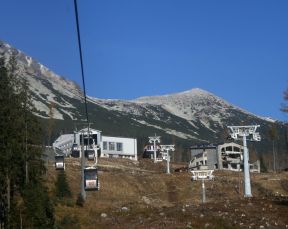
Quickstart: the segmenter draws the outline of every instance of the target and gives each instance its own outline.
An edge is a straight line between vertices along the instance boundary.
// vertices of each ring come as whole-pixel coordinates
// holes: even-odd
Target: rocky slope
[[[197,142],[218,141],[224,138],[223,130],[227,125],[252,124],[261,124],[265,130],[270,126],[273,121],[252,114],[231,104],[224,100],[202,89],[195,88],[190,90],[179,93],[167,95],[147,97],[143,97],[133,100],[128,101],[122,100],[107,100],[88,97],[88,104],[90,119],[95,125],[95,128],[100,129],[107,133],[115,135],[134,136],[149,136],[149,134],[156,132],[171,139],[175,138],[179,139]],[[49,113],[53,108],[53,118],[70,122],[77,120],[77,122],[85,120],[84,116],[82,91],[76,83],[59,76],[48,69],[29,56],[5,43],[0,41],[0,56],[8,57],[14,54],[18,62],[20,72],[20,76],[25,78],[28,82],[32,95],[34,104],[38,110],[35,115],[45,119],[49,119]]]

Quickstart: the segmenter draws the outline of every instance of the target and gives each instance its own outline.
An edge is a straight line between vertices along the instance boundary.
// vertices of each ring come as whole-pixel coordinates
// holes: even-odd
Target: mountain
[[[147,140],[147,136],[156,133],[162,137],[164,143],[169,143],[173,142],[187,147],[192,144],[196,143],[224,141],[227,136],[224,128],[228,125],[236,125],[261,124],[260,132],[264,140],[261,144],[263,145],[268,138],[268,132],[272,124],[276,123],[281,130],[281,125],[276,121],[255,115],[236,106],[204,90],[198,88],[194,88],[180,93],[157,96],[142,97],[134,100],[113,100],[93,98],[88,96],[88,108],[90,120],[94,128],[101,130],[106,134],[117,136],[122,136],[137,137],[141,145]],[[0,56],[8,57],[15,54],[20,70],[20,75],[28,81],[32,95],[34,104],[38,110],[34,113],[41,119],[45,126],[51,117],[51,110],[53,110],[53,118],[56,124],[54,133],[55,137],[60,131],[64,132],[72,131],[79,123],[85,121],[82,89],[76,83],[54,73],[31,57],[5,43],[0,41]]]

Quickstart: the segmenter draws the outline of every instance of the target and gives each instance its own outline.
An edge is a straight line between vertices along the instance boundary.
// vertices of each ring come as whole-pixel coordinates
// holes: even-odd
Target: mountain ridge
[[[112,99],[101,99],[87,96],[89,116],[91,120],[96,124],[98,129],[102,128],[103,130],[116,135],[135,136],[142,136],[157,132],[170,138],[176,137],[177,139],[190,140],[197,142],[219,141],[223,132],[227,125],[238,125],[244,122],[251,124],[255,123],[268,126],[273,122],[265,120],[265,117],[260,117],[234,105],[219,97],[211,93],[199,88],[192,88],[192,89],[181,92],[157,96],[145,96],[130,100]],[[37,109],[36,115],[41,118],[47,119],[51,118],[48,113],[53,109],[53,119],[68,121],[84,121],[83,93],[80,87],[76,83],[58,75],[22,52],[5,43],[0,41],[0,55],[7,58],[13,54],[15,55],[21,70],[20,76],[25,78],[28,82],[34,104]]]

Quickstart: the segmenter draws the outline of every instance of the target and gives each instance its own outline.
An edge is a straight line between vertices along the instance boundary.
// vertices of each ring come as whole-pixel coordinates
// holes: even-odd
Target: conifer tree
[[[71,192],[67,179],[66,175],[64,171],[60,171],[57,176],[57,179],[55,185],[56,190],[55,191],[56,197],[58,197],[60,199],[67,197],[68,198],[72,196]]]
[[[40,126],[36,118],[32,113],[34,109],[29,91],[28,84],[23,78],[17,64],[16,58],[13,56],[7,61],[0,57],[0,85],[1,89],[0,96],[0,157],[0,194],[1,192],[0,204],[3,208],[4,212],[5,227],[9,228],[18,227],[20,222],[30,228],[38,228],[40,221],[47,222],[46,228],[52,226],[54,222],[53,208],[48,207],[50,202],[48,194],[42,182],[42,175],[45,170],[44,164],[41,158],[43,149],[41,146],[43,141]],[[33,195],[39,192],[37,198]],[[40,210],[38,211],[32,210],[32,208]],[[39,215],[41,211],[43,214]],[[35,220],[36,218],[41,221]]]

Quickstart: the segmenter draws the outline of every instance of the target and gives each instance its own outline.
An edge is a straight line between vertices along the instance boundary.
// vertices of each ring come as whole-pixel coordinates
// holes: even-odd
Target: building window
[[[107,142],[105,140],[103,143],[103,150],[107,150]]]
[[[121,143],[116,143],[117,152],[118,151],[123,151],[123,144]]]
[[[110,151],[114,151],[115,149],[115,143],[113,142],[109,142],[109,149]]]
[[[227,148],[226,146],[226,151],[232,151],[232,146],[228,146]]]
[[[234,152],[240,152],[240,148],[236,147],[234,147]]]

